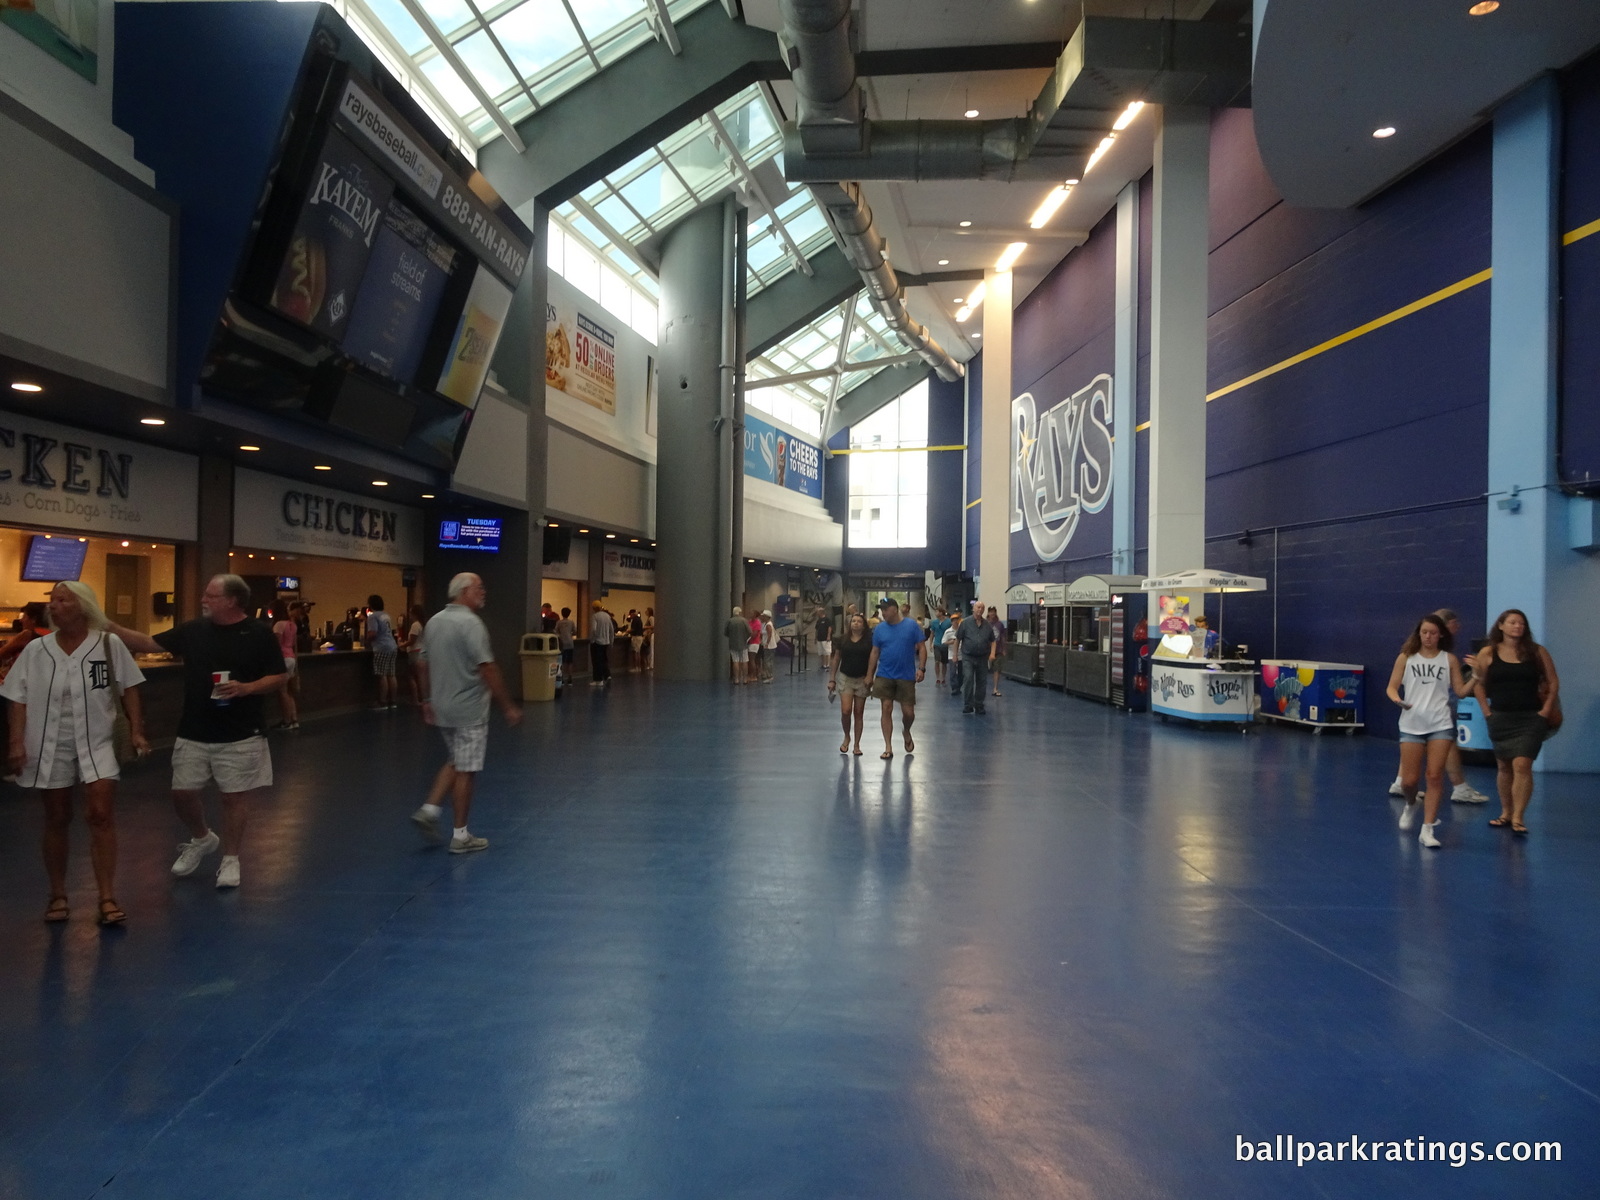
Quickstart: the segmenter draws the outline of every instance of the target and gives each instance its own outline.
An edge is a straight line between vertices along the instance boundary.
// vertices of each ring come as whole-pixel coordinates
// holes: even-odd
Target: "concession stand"
[[[1265,591],[1264,579],[1199,568],[1146,579],[1141,590],[1155,598],[1160,613],[1158,645],[1151,659],[1150,701],[1152,710],[1165,720],[1170,717],[1205,723],[1228,722],[1247,728],[1253,720],[1256,706],[1255,664],[1241,658],[1207,657],[1205,633],[1199,632],[1189,614],[1189,596],[1196,594]]]
[[[1006,627],[1007,634],[1003,650],[1002,673],[1006,678],[1036,686],[1047,682],[1044,657],[1048,639],[1048,625],[1045,606],[1047,585],[1035,583],[1017,583],[1007,590],[1004,599],[1007,608]]]
[[[1066,586],[1061,613],[1063,631],[1059,641],[1060,685],[1069,693],[1106,702],[1121,708],[1142,712],[1147,695],[1139,685],[1139,667],[1143,638],[1137,635],[1141,621],[1129,609],[1142,610],[1146,603],[1141,576],[1085,575]],[[1045,682],[1056,683],[1051,677],[1047,658]]]

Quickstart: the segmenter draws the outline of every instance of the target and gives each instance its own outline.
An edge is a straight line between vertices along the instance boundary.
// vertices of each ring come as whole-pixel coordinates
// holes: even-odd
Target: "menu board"
[[[411,209],[391,198],[372,251],[343,343],[345,351],[357,362],[401,383],[411,383],[449,278],[460,255]]]
[[[462,315],[456,329],[436,390],[441,394],[468,408],[475,408],[499,337],[512,301],[512,291],[498,280],[485,264],[479,263]]]
[[[320,153],[270,300],[271,308],[336,340],[342,338],[395,184],[339,134],[329,130]]]

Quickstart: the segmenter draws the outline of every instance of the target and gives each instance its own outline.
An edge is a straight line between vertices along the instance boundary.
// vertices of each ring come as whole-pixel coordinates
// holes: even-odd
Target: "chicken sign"
[[[1013,533],[1026,530],[1041,561],[1055,561],[1067,550],[1083,515],[1100,512],[1110,500],[1112,480],[1111,377],[1102,373],[1076,393],[1039,415],[1033,395],[1025,392],[1012,401],[1012,494],[1010,529]]]

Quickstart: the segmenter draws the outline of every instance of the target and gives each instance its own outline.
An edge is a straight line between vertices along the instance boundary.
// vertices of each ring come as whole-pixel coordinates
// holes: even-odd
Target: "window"
[[[849,546],[872,548],[921,548],[927,545],[928,461],[928,388],[925,380],[851,429],[849,463]]]

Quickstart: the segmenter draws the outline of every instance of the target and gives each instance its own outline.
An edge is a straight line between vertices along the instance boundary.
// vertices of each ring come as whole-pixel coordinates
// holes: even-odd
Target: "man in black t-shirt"
[[[184,685],[183,707],[173,752],[173,794],[178,817],[191,833],[172,868],[173,875],[187,876],[220,845],[224,854],[215,880],[218,888],[238,887],[240,882],[239,854],[247,821],[249,793],[272,785],[272,768],[264,731],[263,696],[276,691],[286,668],[276,637],[265,623],[248,616],[251,595],[247,584],[236,574],[213,576],[201,596],[202,617],[152,637],[113,624],[110,628],[136,653],[174,653],[182,658]],[[224,820],[221,838],[207,826],[202,795],[206,783],[214,778],[223,796]]]

